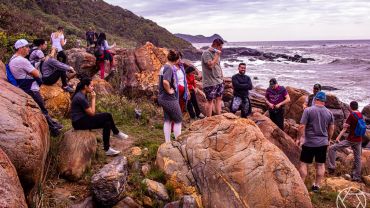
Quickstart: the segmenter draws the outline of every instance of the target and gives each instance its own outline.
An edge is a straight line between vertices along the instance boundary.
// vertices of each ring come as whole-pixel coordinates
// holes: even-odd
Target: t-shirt
[[[215,52],[212,52],[208,50],[204,51],[201,58],[202,68],[202,77],[203,87],[215,86],[216,85],[223,83],[223,73],[220,65],[220,61],[217,63],[215,65],[213,69],[208,66],[208,62],[213,60],[215,56]]]
[[[286,89],[282,86],[278,86],[276,89],[268,88],[265,96],[268,101],[269,102],[274,105],[276,105],[284,101],[286,96],[288,95],[288,93]]]
[[[36,66],[37,64],[41,62],[41,61],[45,56],[43,52],[39,49],[33,49],[32,53],[30,55],[29,59],[32,65]]]
[[[80,119],[86,116],[87,116],[87,114],[85,110],[90,107],[89,104],[88,100],[86,95],[81,92],[77,92],[75,96],[73,97],[71,107],[71,116],[72,122],[78,121]]]
[[[61,41],[64,41],[64,35],[62,34],[57,37],[55,37],[55,33],[54,32],[51,36],[52,43],[52,47],[58,48],[57,49],[58,52],[63,51],[62,44],[61,46]]]
[[[178,85],[180,85],[184,87],[185,85],[185,76],[182,70],[180,69],[176,71],[177,76],[178,80]]]
[[[331,111],[326,108],[327,107],[321,106],[313,106],[305,109],[302,116],[300,123],[306,125],[305,132],[305,141],[303,145],[309,147],[319,147],[328,145],[328,129],[330,125],[334,124],[334,117]]]
[[[168,100],[177,100],[177,84],[174,82],[176,82],[173,69],[170,65],[166,64],[161,68],[159,76],[159,99]],[[163,84],[163,80],[167,80],[170,84],[171,88],[175,89],[175,93],[171,94],[168,94],[164,88]]]
[[[358,121],[356,117],[354,116],[352,112],[351,113],[347,119],[346,122],[349,126],[349,134],[347,138],[348,141],[355,142],[360,142],[362,141],[362,137],[361,136],[357,137],[355,135],[355,131]],[[363,118],[362,114],[359,112],[354,112],[359,118]]]
[[[34,79],[30,73],[34,70],[36,70],[34,66],[31,64],[29,60],[21,56],[15,56],[15,55],[10,59],[9,68],[10,66],[10,70],[15,79]],[[40,89],[38,84],[35,80],[32,84],[31,89],[33,91],[39,91],[39,89]]]
[[[187,73],[189,74],[186,74],[187,84],[189,90],[194,90],[196,87],[195,75],[191,73]]]

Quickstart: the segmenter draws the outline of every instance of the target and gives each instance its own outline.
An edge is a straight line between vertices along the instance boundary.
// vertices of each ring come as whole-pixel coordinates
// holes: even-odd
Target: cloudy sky
[[[129,10],[140,16],[153,20],[173,33],[180,33],[196,35],[200,34],[209,36],[215,33],[219,34],[229,41],[288,40],[366,39],[370,39],[370,0],[355,0],[351,1],[333,0],[215,0],[127,0],[106,0],[109,4],[117,5]]]

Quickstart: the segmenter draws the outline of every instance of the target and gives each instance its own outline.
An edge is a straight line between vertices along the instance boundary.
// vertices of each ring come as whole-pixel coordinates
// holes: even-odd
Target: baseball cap
[[[24,39],[20,39],[16,41],[14,46],[16,50],[17,49],[21,48],[27,46],[31,45],[30,44],[29,42],[28,44],[28,41]]]
[[[274,78],[273,78],[271,79],[270,79],[269,83],[271,88],[273,86],[276,84],[277,84],[277,80]]]
[[[326,102],[326,94],[323,92],[321,91],[317,93],[315,97],[315,99],[323,102]]]

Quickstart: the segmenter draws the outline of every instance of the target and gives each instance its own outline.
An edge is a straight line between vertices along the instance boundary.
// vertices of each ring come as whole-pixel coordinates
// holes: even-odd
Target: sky
[[[140,16],[152,20],[172,33],[181,33],[185,34],[210,36],[216,33],[221,35],[226,41],[271,41],[294,40],[334,40],[357,39],[370,39],[370,0],[345,1],[339,0],[236,0],[140,0],[104,0],[107,2],[114,5],[120,6],[131,11]]]

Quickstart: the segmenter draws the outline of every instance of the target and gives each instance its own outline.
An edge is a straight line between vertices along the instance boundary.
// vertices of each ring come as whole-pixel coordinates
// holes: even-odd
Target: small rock
[[[145,177],[146,176],[149,174],[151,168],[149,164],[144,164],[141,169],[141,170]]]
[[[258,80],[258,77],[255,77],[252,79],[257,80]]]
[[[144,206],[153,207],[153,202],[151,198],[147,196],[144,196],[143,198],[143,202]]]
[[[96,207],[92,196],[91,196],[89,197],[88,197],[83,201],[78,204],[72,205],[71,208],[94,208]]]
[[[183,208],[198,208],[198,205],[196,201],[193,197],[189,195],[186,195],[182,197],[180,201],[180,207]]]
[[[148,148],[144,147],[146,148],[143,148],[143,154],[146,158],[148,156],[149,152]]]
[[[180,208],[180,201],[173,201],[175,202],[168,203],[163,207],[165,208]]]
[[[363,176],[362,178],[364,182],[367,186],[370,186],[370,175],[366,176]]]
[[[128,169],[128,165],[127,158],[120,155],[111,162],[103,167],[99,172],[92,176],[91,185],[93,193],[95,198],[101,205],[106,206],[112,206],[118,203],[123,197],[122,193],[125,191],[127,182]]]
[[[134,156],[141,156],[142,155],[142,151],[140,147],[132,147],[130,150],[131,154]]]
[[[142,206],[135,202],[131,197],[128,196],[126,197],[122,200],[115,206],[113,207],[116,208],[142,208]]]
[[[147,187],[149,194],[154,197],[158,198],[161,200],[165,200],[165,201],[169,200],[169,196],[166,189],[164,185],[155,181],[148,179],[144,179],[143,182]]]

